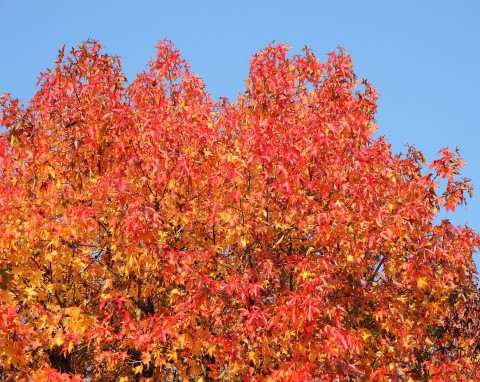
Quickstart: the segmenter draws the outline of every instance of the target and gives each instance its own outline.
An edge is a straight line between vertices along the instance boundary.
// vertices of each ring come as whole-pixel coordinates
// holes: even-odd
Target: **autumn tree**
[[[118,58],[102,53],[99,43],[89,41],[65,55],[63,48],[54,67],[39,76],[39,90],[26,107],[8,94],[1,97],[0,177],[0,379],[51,381],[316,381],[467,381],[475,378],[479,360],[479,310],[473,254],[480,241],[475,231],[436,219],[440,210],[454,210],[472,189],[467,179],[458,178],[463,162],[457,152],[441,149],[439,158],[428,165],[420,152],[411,146],[405,155],[394,155],[385,139],[374,135],[377,93],[368,82],[356,80],[350,56],[341,50],[331,53],[324,64],[307,48],[299,55],[288,55],[285,45],[270,46],[253,56],[245,92],[233,103],[224,98],[215,103],[170,42],[162,41],[148,69],[128,85]]]

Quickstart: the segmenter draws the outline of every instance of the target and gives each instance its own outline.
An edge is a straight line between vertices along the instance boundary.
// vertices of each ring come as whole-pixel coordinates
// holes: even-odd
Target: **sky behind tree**
[[[190,64],[192,71],[204,79],[208,92],[215,98],[226,96],[233,100],[243,91],[248,72],[250,57],[271,42],[285,43],[297,54],[306,46],[310,47],[321,61],[325,61],[327,53],[342,45],[351,54],[357,76],[368,79],[378,90],[380,97],[377,118],[380,135],[385,135],[395,152],[406,152],[406,144],[413,144],[424,152],[428,162],[438,158],[438,150],[444,147],[458,148],[467,164],[462,175],[472,179],[478,191],[465,209],[446,215],[454,224],[467,224],[480,232],[480,155],[477,146],[480,139],[480,125],[478,114],[480,107],[480,77],[478,73],[480,54],[480,2],[476,0],[372,1],[261,1],[139,1],[85,0],[81,2],[51,0],[47,2],[0,0],[0,13],[2,20],[0,74],[0,93],[8,92],[27,103],[36,90],[35,84],[39,73],[52,66],[61,47],[65,45],[67,50],[90,38],[100,41],[107,52],[121,57],[125,74],[130,81],[144,69],[155,53],[154,44],[165,38],[171,40]]]

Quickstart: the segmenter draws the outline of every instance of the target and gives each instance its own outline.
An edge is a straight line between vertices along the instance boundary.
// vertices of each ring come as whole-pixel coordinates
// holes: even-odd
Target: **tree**
[[[472,189],[467,179],[458,179],[463,163],[458,153],[445,148],[429,167],[420,152],[411,146],[405,155],[394,155],[384,137],[374,137],[377,93],[368,82],[355,79],[350,56],[341,50],[331,53],[324,64],[308,49],[289,58],[285,45],[269,46],[253,57],[245,92],[232,104],[226,98],[214,103],[171,43],[162,41],[148,70],[128,85],[118,58],[103,54],[98,42],[86,42],[66,56],[62,48],[55,66],[40,76],[39,89],[26,108],[8,94],[1,99],[0,172],[0,359],[2,379],[118,381],[136,380],[175,381],[291,381],[472,380],[478,367],[478,295],[473,254],[480,243],[476,231],[435,219],[441,209],[454,210]]]

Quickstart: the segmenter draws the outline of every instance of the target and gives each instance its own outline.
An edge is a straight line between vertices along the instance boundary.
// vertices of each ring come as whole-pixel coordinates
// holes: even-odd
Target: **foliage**
[[[2,378],[30,378],[34,380],[191,381],[290,381],[473,380],[478,364],[479,315],[475,265],[471,256],[480,242],[474,230],[435,220],[440,209],[454,210],[472,189],[467,179],[458,180],[461,156],[447,149],[428,168],[421,153],[411,146],[406,154],[394,156],[384,138],[375,138],[376,91],[366,82],[355,79],[350,56],[339,49],[322,64],[309,49],[288,58],[285,45],[269,46],[253,57],[245,92],[234,104],[225,99],[213,103],[203,85],[169,42],[162,41],[148,69],[127,86],[118,58],[102,54],[100,44],[89,41],[66,56],[62,48],[54,68],[41,75],[39,90],[26,108],[8,94],[1,99],[0,172],[0,359]]]

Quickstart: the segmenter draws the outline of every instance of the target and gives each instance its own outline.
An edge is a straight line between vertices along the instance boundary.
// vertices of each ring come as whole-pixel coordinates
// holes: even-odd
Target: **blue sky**
[[[26,102],[34,94],[36,79],[40,72],[53,65],[59,49],[65,44],[68,48],[90,38],[100,40],[107,52],[121,56],[125,73],[130,80],[146,67],[148,60],[154,57],[156,41],[166,38],[172,40],[190,64],[193,71],[202,77],[212,97],[227,96],[234,99],[243,89],[251,56],[272,41],[288,44],[297,53],[305,46],[309,46],[321,60],[325,60],[326,54],[341,45],[352,54],[357,77],[370,79],[381,95],[377,117],[381,135],[385,135],[395,151],[404,151],[408,142],[423,151],[429,161],[436,159],[438,150],[446,146],[457,147],[468,164],[463,173],[477,185],[477,192],[468,207],[448,216],[455,224],[467,223],[480,232],[480,150],[477,146],[480,139],[480,63],[480,0],[444,0],[312,1],[249,1],[124,1],[120,0],[46,1],[0,0],[1,31],[0,36],[0,93],[7,91]]]

